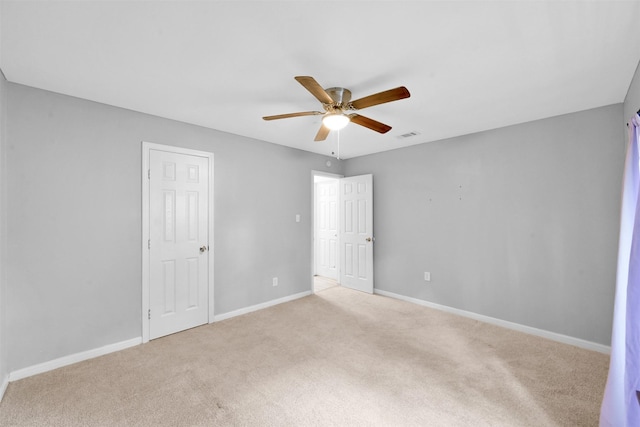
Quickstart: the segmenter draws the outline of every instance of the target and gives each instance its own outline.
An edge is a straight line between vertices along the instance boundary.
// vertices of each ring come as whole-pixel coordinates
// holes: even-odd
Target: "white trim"
[[[141,337],[137,337],[132,339],[108,345],[98,348],[70,355],[32,366],[14,371],[9,374],[9,381],[15,381],[38,374],[42,373],[83,361],[126,349],[143,343]]]
[[[593,351],[609,355],[612,347],[581,339],[515,323],[447,306],[386,291],[377,289],[374,289],[374,293],[384,296],[405,301],[446,312],[458,315],[491,324],[541,337]]]
[[[3,379],[1,384],[0,385],[0,402],[1,402],[3,398],[9,383],[9,375],[6,375]]]
[[[149,225],[149,181],[148,177],[150,150],[152,149],[174,153],[207,157],[209,169],[209,225],[209,237],[208,242],[209,250],[207,254],[209,258],[208,309],[208,323],[213,323],[215,318],[214,313],[214,247],[215,243],[214,234],[214,153],[165,145],[142,141],[142,171],[141,178],[142,192],[142,239],[141,243],[142,253],[142,343],[149,342],[149,321],[148,317],[149,303],[149,256],[148,243],[150,234]]]
[[[141,176],[142,196],[141,200],[142,214],[142,240],[141,244],[142,258],[142,263],[141,267],[142,273],[142,288],[141,292],[142,306],[142,329],[141,334],[143,343],[149,342],[149,323],[147,314],[149,309],[149,256],[148,243],[150,238],[149,221],[149,183],[148,174],[150,169],[149,160],[150,155],[149,150],[148,143],[142,141],[142,163]]]
[[[216,315],[214,319],[216,322],[253,312],[283,303],[288,302],[311,295],[312,294],[311,290],[302,292],[266,302],[225,313],[224,314]]]

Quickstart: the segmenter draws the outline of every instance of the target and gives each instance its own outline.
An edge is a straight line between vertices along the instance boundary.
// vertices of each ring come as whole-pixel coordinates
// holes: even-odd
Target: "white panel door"
[[[340,218],[339,225],[340,231],[339,235],[340,249],[340,283],[344,286],[373,294],[373,191],[372,174],[357,176],[340,179]]]
[[[316,183],[316,270],[316,274],[322,276],[337,280],[338,232],[337,226],[338,206],[338,179],[334,180],[324,181]]]
[[[149,161],[149,212],[150,216],[149,245],[149,338],[153,339],[207,323],[208,319],[208,256],[209,164],[207,158],[194,155],[181,154],[151,149]]]

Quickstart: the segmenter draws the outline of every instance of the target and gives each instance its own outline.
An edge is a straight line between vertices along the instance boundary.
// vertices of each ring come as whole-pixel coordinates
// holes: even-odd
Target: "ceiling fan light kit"
[[[341,113],[329,113],[323,117],[322,121],[324,126],[328,127],[331,130],[338,130],[342,129],[347,126],[350,121],[349,117]]]
[[[316,136],[314,141],[324,141],[331,130],[338,130],[343,128],[351,122],[383,134],[390,130],[391,126],[352,112],[369,107],[406,98],[410,97],[409,91],[403,86],[374,94],[351,102],[351,90],[339,87],[323,89],[312,76],[298,76],[294,78],[321,102],[324,112],[313,111],[284,114],[262,117],[266,121],[286,118],[316,115],[323,115],[322,124]]]

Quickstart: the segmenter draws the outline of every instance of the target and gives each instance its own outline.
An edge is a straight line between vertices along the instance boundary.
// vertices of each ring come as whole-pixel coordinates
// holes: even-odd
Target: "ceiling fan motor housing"
[[[339,107],[346,108],[348,103],[351,101],[351,91],[347,89],[339,87],[332,87],[325,90],[329,96],[333,99],[334,105]]]

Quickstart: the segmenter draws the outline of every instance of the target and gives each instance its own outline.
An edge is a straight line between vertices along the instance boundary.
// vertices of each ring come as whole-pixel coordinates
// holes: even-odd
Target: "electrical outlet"
[[[274,277],[272,280],[272,284],[274,287],[278,286],[278,277]]]
[[[430,272],[424,272],[424,280],[427,281],[431,281],[431,276]]]

